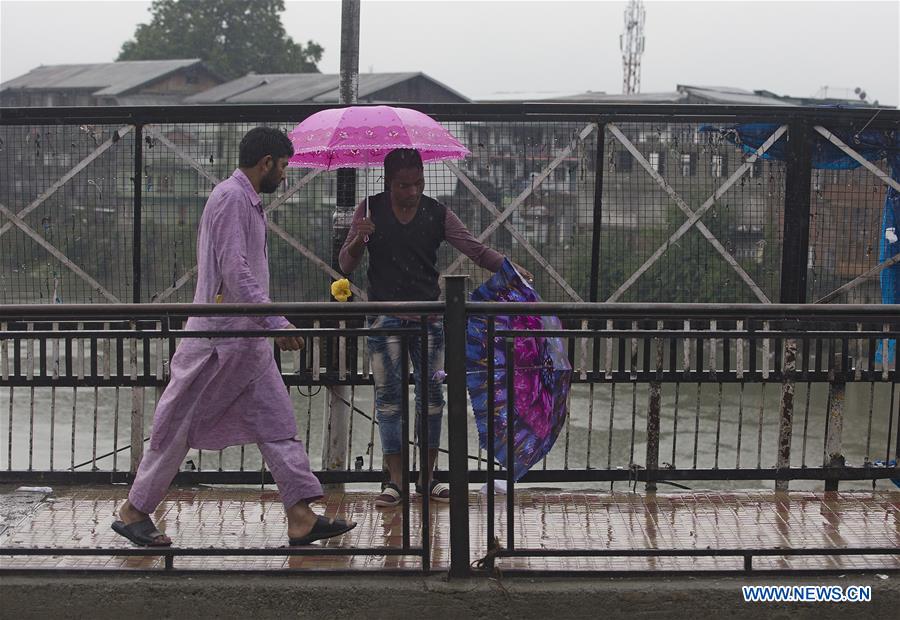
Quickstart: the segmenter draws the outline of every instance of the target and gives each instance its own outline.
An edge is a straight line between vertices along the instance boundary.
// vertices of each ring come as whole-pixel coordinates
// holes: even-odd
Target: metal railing
[[[303,355],[280,355],[283,378],[289,389],[344,384],[360,393],[371,391],[371,377],[366,362],[363,316],[377,314],[443,316],[446,337],[447,409],[449,465],[435,474],[460,489],[472,482],[488,482],[488,514],[493,516],[495,480],[506,481],[506,532],[501,536],[487,519],[488,559],[530,553],[516,547],[514,508],[517,485],[535,482],[573,483],[584,489],[607,483],[683,485],[685,481],[736,481],[742,485],[771,480],[784,487],[789,480],[824,481],[825,489],[836,489],[839,482],[900,478],[900,469],[888,464],[900,451],[900,402],[896,362],[885,363],[879,353],[900,334],[897,306],[836,305],[562,304],[492,304],[465,302],[464,277],[447,278],[447,302],[238,305],[67,305],[5,306],[0,310],[0,389],[8,395],[5,470],[0,463],[0,481],[127,482],[133,478],[145,438],[144,389],[162,389],[176,340],[186,337],[221,337],[225,332],[186,332],[180,327],[187,316],[283,314],[292,317],[307,345]],[[567,343],[573,385],[567,421],[548,457],[516,482],[510,464],[496,462],[491,441],[483,452],[470,430],[465,377],[466,321],[479,316],[489,324],[487,366],[493,366],[493,349],[536,334],[492,327],[498,315],[559,315],[565,328],[541,334],[558,336]],[[240,461],[197,455],[197,469],[178,473],[178,483],[272,483],[264,467],[245,460],[242,447]],[[365,420],[370,428],[351,434],[348,451],[370,450],[368,468],[357,458],[358,469],[316,472],[323,482],[373,483],[384,479],[373,448],[375,417],[362,409],[360,395],[350,419]],[[451,503],[451,554],[455,575],[469,571],[468,497],[454,492]],[[54,391],[93,392],[90,407],[63,415],[52,407]],[[422,546],[410,546],[408,501],[404,504],[402,553],[422,556],[423,569],[429,567],[428,519],[423,520]],[[96,395],[99,389],[132,391],[131,416],[119,416]],[[111,423],[118,426],[113,442],[124,432],[131,444],[106,446],[129,457],[115,461],[98,439],[98,430]],[[491,412],[496,388],[514,396],[515,385],[504,385],[516,367],[506,367],[488,393]],[[90,445],[83,468],[77,467],[71,442]],[[40,392],[51,392],[50,409],[33,405]],[[579,550],[543,550],[534,554],[578,555]],[[15,409],[16,392],[24,392],[30,406]],[[34,456],[49,441],[49,465]],[[415,330],[393,330],[405,340],[419,336]],[[612,554],[612,550],[582,549],[583,555]],[[403,409],[405,434],[409,440],[409,406]],[[412,454],[422,464],[425,439]],[[307,449],[315,452],[306,426]],[[70,456],[65,466],[54,452]],[[383,548],[357,550],[375,554]],[[239,335],[261,336],[264,330]]]

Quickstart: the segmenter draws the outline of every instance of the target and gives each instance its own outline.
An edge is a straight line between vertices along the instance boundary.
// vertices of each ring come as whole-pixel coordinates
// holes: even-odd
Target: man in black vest
[[[387,155],[384,163],[385,191],[369,198],[367,215],[365,200],[356,210],[348,235],[340,253],[340,269],[349,274],[359,264],[364,252],[368,251],[368,296],[370,301],[435,301],[439,296],[437,252],[442,242],[447,241],[479,266],[494,272],[500,269],[505,257],[478,241],[451,210],[423,193],[425,184],[423,164],[419,152],[413,149],[396,149]],[[375,506],[392,507],[401,503],[400,487],[403,443],[400,412],[403,398],[399,336],[368,336],[368,345],[375,386],[376,413],[384,458],[391,479],[375,502]],[[449,502],[450,491],[448,486],[430,479],[438,452],[444,403],[442,380],[444,361],[444,341],[443,326],[439,317],[430,317],[428,327],[429,376],[427,409],[429,461],[425,480],[420,479],[416,487],[420,494],[427,488],[433,501]],[[414,372],[416,399],[416,427],[424,409],[420,396],[421,374],[421,339],[412,339],[409,350]],[[391,316],[368,317],[367,326],[377,328],[420,327],[419,317]],[[530,281],[532,275],[517,265],[520,272]]]

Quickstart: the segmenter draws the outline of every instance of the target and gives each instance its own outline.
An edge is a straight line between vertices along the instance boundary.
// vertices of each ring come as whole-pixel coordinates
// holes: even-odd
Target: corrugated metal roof
[[[426,80],[455,95],[467,103],[470,99],[456,90],[421,72],[411,72],[407,73],[375,73],[359,74],[358,98],[370,98],[377,93],[408,80],[413,80],[419,78]],[[325,103],[337,103],[339,99],[339,87],[319,95],[314,98],[314,102]]]
[[[611,94],[596,92],[589,92],[565,97],[553,98],[552,101],[567,102],[617,103],[681,103],[686,97],[681,93],[673,91],[669,92],[625,94]]]
[[[338,84],[339,78],[334,74],[308,73],[296,74],[249,74],[187,98],[186,103],[202,104],[207,103],[298,103],[307,101],[319,93],[330,90]]]
[[[227,99],[243,92],[256,88],[264,83],[273,76],[269,75],[259,75],[251,73],[242,77],[222,84],[185,98],[185,103],[193,103],[197,104],[210,103],[222,103],[227,101]]]
[[[515,102],[538,101],[556,100],[581,94],[581,92],[576,90],[567,90],[563,91],[553,90],[509,90],[507,91],[496,91],[483,93],[473,97],[473,101],[480,102]]]
[[[307,101],[322,92],[333,89],[340,79],[335,75],[315,73],[301,73],[296,74],[262,75],[266,80],[257,87],[227,98],[224,102],[229,103],[298,103]]]
[[[358,90],[358,98],[368,98],[379,91],[422,75],[421,73],[368,73],[359,75]],[[337,103],[339,100],[339,78],[335,84],[334,88],[316,95],[312,100],[319,103]]]
[[[136,88],[144,84],[158,79],[174,71],[200,63],[200,59],[121,61],[111,63],[41,66],[21,76],[0,84],[0,91],[11,89],[50,90],[72,89],[77,90],[91,90],[95,96],[114,96]]]
[[[116,98],[117,104],[121,106],[142,106],[165,105],[181,105],[183,102],[183,97],[179,94],[148,94],[143,93],[137,94],[120,96]]]
[[[545,102],[625,103],[683,103],[690,97],[710,103],[757,105],[789,106],[793,104],[775,96],[769,96],[735,87],[678,85],[676,91],[651,93],[621,94],[610,94],[602,92],[588,92],[571,95],[557,96],[540,96],[542,93],[512,93],[504,100],[510,102],[540,101]],[[499,100],[495,96],[484,100]]]
[[[678,90],[688,95],[703,99],[712,103],[753,105],[793,106],[794,104],[777,98],[761,95],[742,89],[730,87],[677,85]]]
[[[207,103],[300,103],[306,102],[329,103],[337,103],[339,99],[340,74],[302,73],[298,74],[250,74],[184,99],[186,103],[200,104]],[[366,99],[381,91],[406,81],[421,77],[458,96],[464,100],[468,100],[465,96],[428,76],[418,72],[410,73],[368,73],[359,75],[358,96]]]

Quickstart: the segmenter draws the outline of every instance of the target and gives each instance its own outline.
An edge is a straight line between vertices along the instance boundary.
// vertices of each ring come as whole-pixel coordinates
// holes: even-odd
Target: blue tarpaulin
[[[832,133],[867,161],[888,160],[891,175],[892,180],[900,182],[900,131],[866,129],[859,131],[836,130]],[[879,261],[883,262],[900,253],[900,241],[896,240],[900,230],[900,194],[892,187],[888,187],[884,205],[879,248]],[[718,132],[749,154],[755,152],[778,128],[779,124],[763,123],[752,123],[723,128],[708,126],[701,127],[700,131]],[[812,147],[812,166],[817,169],[846,170],[858,168],[862,165],[824,137],[815,132]],[[883,304],[900,304],[900,262],[881,270],[880,277]],[[760,158],[780,162],[786,159],[787,136],[782,136]],[[893,360],[896,352],[896,340],[890,340],[888,360]],[[882,352],[880,344],[876,359],[882,362]]]

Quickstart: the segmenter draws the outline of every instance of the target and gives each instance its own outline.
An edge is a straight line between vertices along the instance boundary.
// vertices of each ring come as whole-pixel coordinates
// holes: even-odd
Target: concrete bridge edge
[[[201,618],[216,617],[247,618],[406,618],[602,618],[606,620],[621,618],[692,618],[719,616],[730,618],[813,618],[870,619],[892,617],[900,607],[900,575],[853,575],[728,577],[566,578],[506,577],[499,579],[478,578],[448,581],[445,576],[316,576],[299,573],[295,575],[98,575],[94,576],[11,574],[0,576],[0,617],[10,619],[45,618]],[[826,603],[778,604],[744,603],[741,594],[741,585],[872,585],[871,603]]]

